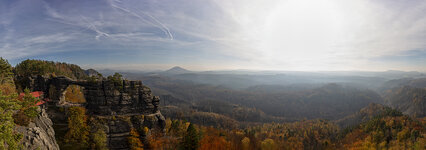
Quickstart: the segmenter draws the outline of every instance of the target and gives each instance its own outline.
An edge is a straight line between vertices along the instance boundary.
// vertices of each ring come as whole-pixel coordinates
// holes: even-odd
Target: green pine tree
[[[2,84],[9,83],[13,81],[13,76],[12,67],[8,62],[7,60],[2,58],[1,56],[0,59],[0,84]]]
[[[199,145],[199,141],[200,141],[199,135],[197,130],[193,124],[190,124],[188,127],[188,128],[181,144],[181,148],[185,150],[194,150],[198,149]]]
[[[6,95],[2,94],[1,88],[0,90],[0,149],[17,149],[18,147],[17,143],[21,140],[22,136],[21,134],[17,133],[14,131],[15,125],[13,117],[14,112],[15,112],[20,109],[21,106],[19,104],[17,100],[17,96],[16,94]]]

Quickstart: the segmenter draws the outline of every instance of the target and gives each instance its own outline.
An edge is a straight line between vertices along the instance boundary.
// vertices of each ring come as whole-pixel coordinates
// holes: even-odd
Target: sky
[[[315,71],[379,71],[394,70],[426,72],[426,1],[422,0],[250,0],[92,0],[74,0],[70,1],[56,0],[1,0],[0,5],[0,56],[7,59],[14,65],[25,59],[39,59],[73,63],[85,68],[127,70],[160,70],[178,66],[193,70],[228,70],[239,69],[262,70]]]

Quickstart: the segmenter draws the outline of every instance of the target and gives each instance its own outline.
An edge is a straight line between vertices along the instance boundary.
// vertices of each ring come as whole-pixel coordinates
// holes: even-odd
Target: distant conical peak
[[[192,72],[190,71],[178,66],[176,66],[170,69],[165,71],[165,72],[175,74],[179,74]]]
[[[175,66],[170,69],[168,70],[183,70],[187,71],[187,70],[179,66]]]

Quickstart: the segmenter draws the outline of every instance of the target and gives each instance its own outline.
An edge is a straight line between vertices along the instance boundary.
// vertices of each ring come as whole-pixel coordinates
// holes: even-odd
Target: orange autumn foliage
[[[213,136],[205,135],[200,142],[200,150],[223,150],[230,149],[231,143],[227,141],[226,141],[224,137]]]
[[[231,148],[231,143],[224,138],[224,136],[220,136],[220,133],[216,130],[210,127],[206,129],[206,135],[204,135],[200,142],[200,145],[199,150],[226,150]]]

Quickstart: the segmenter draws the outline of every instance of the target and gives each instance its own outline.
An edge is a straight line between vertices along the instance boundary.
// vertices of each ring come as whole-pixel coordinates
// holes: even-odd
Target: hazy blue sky
[[[86,68],[134,69],[138,70],[153,69],[165,69],[176,65],[195,70],[236,69],[281,70],[374,70],[378,71],[387,70],[426,71],[426,0],[255,0],[108,0],[0,0],[0,56],[8,59],[13,64],[28,58],[62,61],[78,64]]]

